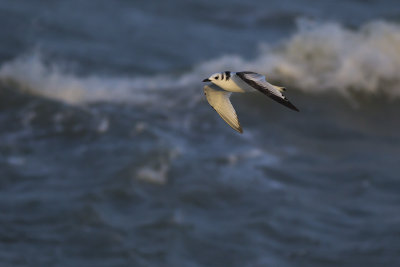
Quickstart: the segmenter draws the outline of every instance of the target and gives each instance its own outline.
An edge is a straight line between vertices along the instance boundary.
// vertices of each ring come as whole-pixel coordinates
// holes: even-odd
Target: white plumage
[[[210,82],[213,84],[204,86],[204,92],[209,103],[217,112],[232,128],[241,133],[243,132],[236,113],[230,101],[231,92],[237,92],[242,93],[258,91],[268,96],[278,102],[295,111],[299,111],[283,94],[286,88],[273,85],[267,82],[263,75],[253,72],[235,72],[225,71],[227,72],[215,73],[208,78],[203,80],[203,82]]]
[[[225,122],[229,124],[232,128],[241,133],[243,132],[241,127],[236,113],[229,99],[232,93],[227,91],[222,90],[217,86],[213,84],[209,85],[205,85],[204,90],[206,97],[209,103],[217,112]]]

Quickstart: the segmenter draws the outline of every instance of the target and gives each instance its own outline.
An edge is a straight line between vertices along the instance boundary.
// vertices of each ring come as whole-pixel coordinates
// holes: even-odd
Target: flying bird
[[[268,96],[279,103],[295,111],[300,111],[282,94],[286,89],[283,87],[273,85],[267,82],[264,75],[248,71],[236,72],[226,71],[224,72],[212,74],[209,78],[203,80],[203,82],[212,82],[204,86],[204,92],[209,103],[217,112],[222,118],[227,123],[235,130],[242,133],[243,131],[238,119],[236,112],[230,101],[231,92],[245,93],[258,91]]]

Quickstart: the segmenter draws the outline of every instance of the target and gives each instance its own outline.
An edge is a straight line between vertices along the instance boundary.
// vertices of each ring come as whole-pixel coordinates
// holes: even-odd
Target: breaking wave
[[[369,22],[356,30],[348,29],[336,23],[319,24],[303,20],[299,20],[297,32],[288,38],[272,45],[260,44],[257,58],[247,59],[237,55],[226,55],[194,66],[191,71],[177,75],[167,73],[146,77],[110,77],[94,75],[83,77],[66,70],[57,64],[46,64],[39,52],[28,54],[4,63],[0,67],[0,82],[13,82],[30,93],[74,104],[97,102],[101,101],[124,102],[141,104],[155,101],[160,90],[166,92],[187,87],[186,91],[195,90],[202,86],[200,81],[214,72],[229,70],[251,70],[265,74],[269,80],[279,81],[286,86],[308,93],[320,93],[331,91],[347,95],[351,92],[357,91],[375,94],[382,93],[395,98],[400,97],[400,25],[382,21]]]

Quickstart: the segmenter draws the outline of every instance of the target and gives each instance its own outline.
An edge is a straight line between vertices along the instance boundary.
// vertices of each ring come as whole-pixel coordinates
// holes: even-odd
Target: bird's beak
[[[201,82],[211,82],[211,80],[207,78],[208,79],[205,79]]]

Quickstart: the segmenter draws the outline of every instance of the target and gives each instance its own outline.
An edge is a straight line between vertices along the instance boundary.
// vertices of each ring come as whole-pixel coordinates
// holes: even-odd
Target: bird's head
[[[221,80],[222,82],[224,75],[223,77],[224,73],[216,73],[212,74],[209,78],[204,79],[203,82],[211,82],[215,84],[218,84]]]

